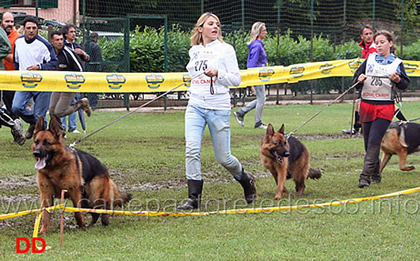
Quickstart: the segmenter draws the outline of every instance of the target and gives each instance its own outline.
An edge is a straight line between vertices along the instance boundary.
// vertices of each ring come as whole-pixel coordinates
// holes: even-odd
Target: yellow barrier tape
[[[43,210],[49,211],[52,210],[58,209],[63,206],[61,205],[57,205],[51,207],[39,209],[29,210],[13,213],[5,214],[1,214],[0,216],[0,220],[5,219],[27,215],[29,214],[41,212]]]
[[[38,213],[35,219],[35,222],[33,234],[32,238],[37,238],[38,236],[39,227],[43,211],[42,213],[42,211]],[[60,208],[62,209],[64,205],[62,204],[59,205],[43,209],[40,210],[44,210],[50,212],[50,210]],[[45,246],[45,250],[49,250],[53,247],[49,246]],[[38,250],[41,250],[42,248],[42,246],[35,245]]]
[[[134,211],[94,209],[90,209],[67,207],[62,208],[62,204],[48,208],[48,210],[61,209],[66,212],[80,212],[87,213],[110,214],[123,215],[156,217],[177,216],[175,217],[184,216],[207,216],[213,214],[238,214],[259,213],[298,209],[324,207],[358,203],[392,197],[405,194],[420,192],[420,187],[418,187],[402,191],[376,196],[360,198],[356,198],[337,201],[317,204],[306,205],[286,206],[278,207],[256,208],[241,209],[217,211],[213,212],[195,212],[191,213],[179,212],[170,212],[148,211]],[[0,220],[8,218],[26,215],[32,213],[40,212],[43,208],[30,211],[25,211],[17,213],[0,215]]]
[[[42,212],[39,212],[36,217],[35,222],[33,234],[32,238],[33,236],[33,238],[38,237],[38,235],[39,227],[42,215]]]
[[[397,196],[399,195],[415,193],[420,191],[420,187],[410,189],[398,192],[377,196],[368,197],[362,198],[357,198],[338,201],[324,203],[307,205],[286,206],[280,207],[274,207],[251,209],[226,210],[224,211],[212,212],[215,214],[241,214],[254,213],[275,212],[273,211],[291,210],[309,208],[325,207],[334,206],[364,202]]]
[[[194,213],[174,212],[170,212],[148,211],[120,211],[116,210],[94,209],[89,209],[79,208],[69,207],[65,207],[64,210],[66,212],[79,212],[88,213],[109,214],[123,215],[134,216],[146,216],[153,217],[174,216],[202,216],[209,215],[209,213]]]
[[[35,91],[85,92],[126,93],[136,93],[165,92],[170,90],[175,86],[185,84],[176,90],[180,91],[186,91],[190,85],[189,81],[191,78],[188,73],[106,73],[84,72],[48,71],[0,71],[0,90]],[[352,76],[363,61],[362,59],[351,59],[347,60],[340,60],[309,63],[291,65],[286,67],[282,66],[278,66],[240,70],[242,82],[239,88],[253,85],[283,83],[291,83],[307,80],[341,76]],[[405,68],[408,76],[415,77],[420,77],[420,61],[404,61]]]

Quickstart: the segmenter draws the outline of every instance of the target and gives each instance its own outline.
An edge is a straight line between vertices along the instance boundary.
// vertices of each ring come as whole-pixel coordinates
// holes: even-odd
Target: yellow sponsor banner
[[[126,93],[132,93],[141,92],[145,93],[156,92],[166,92],[179,85],[178,91],[184,91],[188,89],[191,77],[186,73],[106,73],[84,72],[49,71],[0,71],[0,90],[35,91],[85,92]],[[278,66],[241,70],[241,84],[238,88],[254,85],[282,83],[293,83],[301,81],[331,77],[344,76],[352,76],[357,69],[362,63],[363,59],[353,59],[349,60],[339,60],[300,64],[291,65],[286,67],[282,66]],[[409,77],[420,77],[420,61],[404,61],[405,68]]]

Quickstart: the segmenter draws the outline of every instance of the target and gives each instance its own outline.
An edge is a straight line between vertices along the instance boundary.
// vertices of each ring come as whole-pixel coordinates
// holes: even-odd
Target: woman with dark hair
[[[185,128],[186,150],[185,162],[188,187],[188,201],[184,204],[176,208],[180,210],[196,209],[200,207],[203,182],[201,171],[201,144],[204,131],[207,125],[210,133],[216,160],[242,185],[247,203],[252,203],[256,197],[255,179],[252,174],[244,170],[239,160],[230,153],[230,113],[231,109],[229,87],[239,85],[241,81],[240,73],[234,48],[230,45],[225,43],[222,38],[219,18],[211,13],[204,13],[197,21],[190,39],[192,47],[189,51],[190,60],[186,67],[192,79],[190,89],[190,99],[185,114]]]
[[[393,38],[390,32],[386,31],[378,31],[374,36],[377,53],[370,54],[354,74],[353,82],[359,82],[356,88],[361,89],[360,118],[363,125],[364,146],[366,152],[363,169],[359,181],[359,188],[369,187],[371,182],[376,183],[381,182],[381,173],[379,172],[380,162],[379,157],[381,141],[394,115],[395,105],[395,98],[396,88],[403,90],[408,87],[410,80],[405,71],[402,60],[398,58],[393,54],[394,50],[394,45]]]

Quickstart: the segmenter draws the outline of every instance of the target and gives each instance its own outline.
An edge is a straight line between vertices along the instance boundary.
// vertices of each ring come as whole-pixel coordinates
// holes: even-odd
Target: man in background
[[[89,71],[94,72],[100,72],[102,71],[102,67],[101,62],[102,64],[103,60],[100,47],[97,43],[97,42],[99,38],[99,34],[94,32],[90,34],[90,44],[89,46],[90,54]],[[98,100],[98,93],[89,93],[88,96],[90,103],[92,107],[96,107]]]
[[[5,126],[9,127],[16,143],[23,145],[25,141],[23,137],[23,128],[21,123],[18,119],[14,120],[6,109],[0,108],[0,127]],[[3,26],[0,30],[0,59],[3,59],[10,55],[11,49],[10,43],[5,30],[4,31]],[[0,62],[0,70],[4,70],[4,66],[3,62]]]
[[[72,24],[67,24],[61,28],[61,32],[63,33],[64,41],[64,45],[72,50],[77,54],[81,61],[86,62],[90,59],[89,55],[85,52],[80,44],[76,42],[76,35],[77,33],[76,26]],[[77,112],[68,115],[68,132],[75,133],[81,133],[77,129]],[[77,92],[71,103],[75,103],[81,99],[81,94]],[[66,129],[66,116],[61,119],[63,124],[63,128]]]
[[[71,105],[72,100],[76,93],[72,92],[54,92],[51,96],[50,105],[49,109],[50,117],[56,117],[59,123],[61,123],[61,117],[69,115],[81,109],[83,109],[90,117],[91,112],[88,100],[87,98],[83,98],[75,103]],[[72,50],[66,46],[64,46],[64,41],[62,32],[58,31],[53,31],[50,36],[50,41],[53,46],[57,56],[58,62],[58,70],[63,71],[77,71],[82,72],[83,68],[79,59],[76,53]],[[63,136],[65,136],[65,131],[63,127],[62,132]],[[62,124],[59,125],[62,127]]]
[[[15,43],[14,60],[15,69],[21,71],[50,70],[56,70],[58,62],[52,45],[45,39],[38,34],[39,25],[37,19],[30,17],[28,17],[23,20],[24,35],[17,38]],[[45,117],[49,107],[51,92],[29,91],[16,91],[13,101],[12,108],[12,112],[18,116],[30,125],[25,135],[26,139],[32,138],[37,120],[42,116],[46,119]],[[27,108],[28,102],[32,97],[34,101],[32,111]]]
[[[9,12],[5,12],[2,17],[1,26],[6,33],[11,47],[11,52],[3,59],[4,69],[7,70],[15,70],[13,62],[14,45],[16,40],[21,34],[18,33],[14,26],[14,19],[13,15]],[[16,91],[4,90],[2,94],[3,94],[3,100],[7,110],[7,112],[15,121],[18,117],[11,112],[12,104],[15,92]]]

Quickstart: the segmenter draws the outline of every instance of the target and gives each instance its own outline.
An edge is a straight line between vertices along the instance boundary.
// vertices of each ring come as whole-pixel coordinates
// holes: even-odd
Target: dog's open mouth
[[[276,151],[273,151],[272,153],[278,163],[283,163],[284,158]]]
[[[42,157],[44,158],[38,158],[36,164],[35,163],[35,168],[38,170],[43,169],[46,165],[46,163],[47,157]]]

